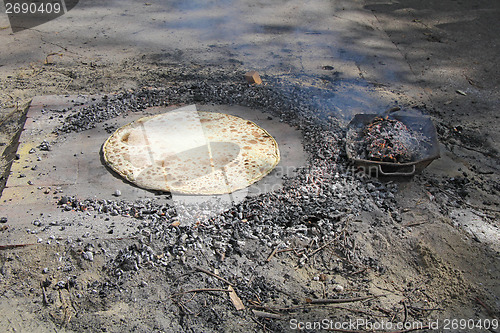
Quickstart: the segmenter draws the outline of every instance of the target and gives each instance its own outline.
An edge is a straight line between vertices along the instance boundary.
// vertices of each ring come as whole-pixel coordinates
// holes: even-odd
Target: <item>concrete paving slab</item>
[[[13,162],[10,175],[0,203],[0,210],[8,219],[8,228],[0,237],[0,245],[7,245],[43,242],[53,242],[84,237],[103,239],[120,237],[135,231],[138,223],[129,217],[117,216],[100,217],[90,212],[64,211],[56,205],[61,196],[74,196],[82,200],[91,198],[129,202],[149,198],[161,203],[172,203],[171,195],[163,195],[140,188],[119,177],[104,165],[101,155],[102,145],[111,134],[106,128],[110,126],[118,128],[141,117],[166,112],[177,108],[179,106],[149,108],[141,112],[131,112],[103,123],[96,124],[95,128],[77,133],[55,134],[54,130],[61,125],[62,119],[72,112],[67,109],[75,105],[82,107],[100,100],[95,96],[43,96],[34,99],[28,112],[26,124],[21,136],[18,151],[20,158]],[[246,195],[254,195],[275,190],[281,187],[283,175],[293,176],[298,168],[303,167],[306,162],[306,155],[302,147],[300,132],[259,110],[236,106],[197,105],[198,110],[231,114],[253,121],[270,132],[278,142],[281,153],[281,162],[268,176],[248,188],[248,192],[238,194],[241,201]],[[49,143],[50,150],[42,150],[40,144],[45,141]],[[116,190],[121,192],[120,198],[113,197]],[[111,234],[111,223],[114,228]],[[234,197],[230,203],[236,202]]]

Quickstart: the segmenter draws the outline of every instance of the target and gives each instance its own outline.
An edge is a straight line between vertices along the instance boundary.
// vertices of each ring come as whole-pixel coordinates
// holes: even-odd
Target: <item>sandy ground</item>
[[[399,105],[420,107],[432,115],[440,137],[442,156],[421,174],[409,180],[400,180],[396,200],[403,220],[395,221],[382,211],[367,212],[345,222],[350,241],[355,240],[358,257],[369,258],[378,264],[359,264],[338,244],[294,244],[294,248],[319,256],[304,263],[294,251],[279,253],[267,261],[274,248],[248,241],[239,254],[233,254],[222,260],[218,253],[206,252],[200,265],[232,281],[246,308],[238,312],[226,292],[214,291],[185,292],[203,288],[228,288],[221,280],[195,270],[180,259],[170,261],[168,266],[145,267],[117,278],[108,264],[130,246],[142,246],[138,239],[92,241],[93,262],[84,257],[88,244],[39,245],[0,249],[0,325],[10,332],[95,331],[215,332],[294,331],[293,321],[330,319],[339,323],[363,318],[375,322],[423,322],[426,326],[440,319],[438,331],[498,331],[498,329],[445,327],[446,320],[474,319],[475,323],[491,323],[500,317],[498,194],[500,190],[498,167],[498,109],[500,105],[498,65],[500,4],[489,1],[319,1],[283,1],[273,2],[227,1],[217,2],[150,1],[146,3],[129,1],[82,1],[66,15],[38,27],[12,34],[6,15],[0,16],[0,117],[3,183],[9,175],[9,162],[15,154],[17,135],[23,127],[25,110],[33,96],[56,94],[105,94],[155,86],[167,86],[185,78],[179,73],[215,73],[220,69],[241,74],[253,68],[274,81],[299,88],[335,89],[328,97],[334,114],[345,122],[358,112],[381,110],[396,100]],[[333,305],[303,306],[305,298],[353,298],[374,295],[379,298]],[[165,245],[158,241],[150,245],[159,257]],[[398,330],[378,327],[375,331],[389,332]],[[9,220],[1,232],[8,233]],[[251,294],[242,284],[253,287]],[[366,325],[355,329],[370,331]]]

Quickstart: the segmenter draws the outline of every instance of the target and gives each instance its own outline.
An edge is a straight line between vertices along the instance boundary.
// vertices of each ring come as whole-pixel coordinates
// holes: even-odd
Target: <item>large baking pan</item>
[[[421,140],[418,151],[413,152],[413,157],[410,162],[402,163],[375,161],[361,158],[359,153],[356,148],[356,139],[358,135],[366,125],[373,121],[377,114],[357,114],[351,121],[348,126],[346,141],[346,150],[347,156],[358,168],[363,169],[367,173],[385,176],[411,176],[422,171],[425,168],[435,159],[440,157],[439,145],[437,137],[436,129],[430,117],[425,116],[407,115],[400,113],[396,114],[392,113],[389,117],[400,121],[413,131],[420,134]]]

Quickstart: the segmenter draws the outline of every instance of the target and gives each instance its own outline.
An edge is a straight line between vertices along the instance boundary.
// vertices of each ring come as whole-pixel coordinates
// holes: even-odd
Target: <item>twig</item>
[[[67,90],[67,89],[72,82],[73,82],[73,78],[70,78],[69,82],[67,83],[63,89],[63,90]]]
[[[252,310],[253,314],[258,317],[263,318],[277,319],[281,319],[281,315],[277,314],[270,313],[257,310]]]
[[[279,245],[277,245],[271,253],[266,260],[266,262],[270,262],[272,258],[277,252]]]
[[[0,245],[0,250],[7,250],[22,247],[38,245],[33,243],[34,244],[20,244],[4,245]]]
[[[322,250],[326,247],[331,244],[335,241],[337,240],[335,239],[331,241],[326,243],[308,255],[306,256],[309,258],[313,256],[317,253]]]
[[[359,270],[352,273],[351,274],[351,275],[355,275],[365,272],[368,268],[369,267],[365,267],[361,269],[359,269]]]
[[[181,292],[172,295],[175,296],[181,295],[189,293],[206,292],[230,292],[230,290],[218,288],[202,288],[198,289],[194,289]]]
[[[42,290],[43,300],[43,304],[47,306],[48,305],[48,301],[47,299],[45,287],[43,286],[43,282],[40,282],[40,285]]]
[[[294,251],[296,249],[291,248],[287,248],[287,249],[278,250],[277,253],[281,253]]]
[[[495,314],[495,312],[488,306],[478,297],[475,297],[475,299],[480,305],[484,307],[487,312],[490,316],[494,316]]]
[[[413,222],[415,223],[409,223],[402,226],[404,227],[412,227],[424,224],[427,222]]]
[[[190,309],[186,307],[183,303],[179,302],[177,303],[180,308],[181,308],[183,312],[188,313],[192,315],[194,314]]]
[[[250,317],[253,321],[259,325],[263,329],[264,333],[271,332],[265,325],[265,324],[262,323],[254,317]]]
[[[211,272],[203,268],[196,266],[195,269],[199,271],[209,275],[218,279],[234,287],[235,285],[230,282],[227,280],[214,273]]]
[[[375,309],[381,312],[386,314],[387,315],[393,315],[393,311],[385,309],[381,307],[377,306]]]
[[[362,301],[381,297],[385,297],[387,295],[377,295],[375,296],[369,296],[352,298],[344,299],[306,299],[306,302],[310,304],[331,304],[348,303]]]
[[[402,302],[404,309],[404,313],[403,328],[406,323],[408,318],[408,309],[404,300]]]

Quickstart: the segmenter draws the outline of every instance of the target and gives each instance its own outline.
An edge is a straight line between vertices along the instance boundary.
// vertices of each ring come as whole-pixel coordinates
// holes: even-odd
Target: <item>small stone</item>
[[[116,197],[118,197],[122,195],[121,191],[117,189],[117,191],[116,189],[113,195]]]
[[[83,252],[83,258],[87,260],[92,262],[94,260],[94,256],[93,252],[89,251],[85,251],[87,252]]]
[[[57,282],[56,286],[59,288],[63,289],[66,288],[66,282],[64,281],[61,281]]]
[[[48,274],[49,270],[48,266],[47,268],[46,266],[42,271],[43,274]]]
[[[8,222],[8,218],[6,217],[1,217],[0,219],[0,223],[7,223]]]
[[[51,149],[50,145],[46,140],[42,140],[44,141],[37,147],[42,151],[50,151]]]
[[[342,292],[344,291],[344,287],[341,285],[338,284],[333,287],[334,291],[338,292]]]

